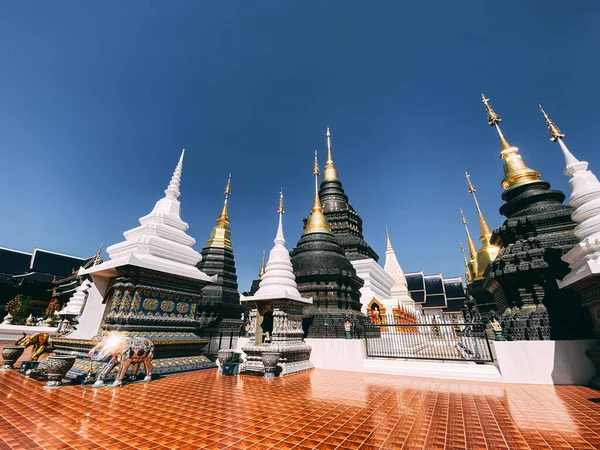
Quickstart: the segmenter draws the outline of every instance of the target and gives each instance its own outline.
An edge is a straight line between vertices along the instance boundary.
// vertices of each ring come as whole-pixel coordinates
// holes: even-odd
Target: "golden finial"
[[[280,196],[278,210],[278,214],[283,214],[284,212],[283,194],[282,188],[280,188]]]
[[[504,137],[499,127],[499,123],[501,122],[501,119],[495,111],[491,107],[489,104],[489,99],[485,97],[482,92],[482,101],[484,104],[487,112],[487,116],[489,125],[495,127],[499,137],[501,143],[501,147],[502,151],[512,148],[508,142]]]
[[[265,272],[265,251],[263,248],[261,267],[258,274],[259,275],[259,279],[263,279],[262,278]]]
[[[230,238],[231,233],[228,224],[230,223],[228,217],[228,199],[231,192],[231,174],[229,174],[227,184],[225,190],[225,196],[222,210],[216,221],[216,225],[212,230],[206,243],[206,247],[218,247],[232,250],[232,246]]]
[[[460,208],[460,211],[463,225],[465,226],[466,234],[467,234],[469,251],[471,260],[475,260],[477,251],[474,243],[471,237],[468,227],[468,223],[464,215],[462,208]]]
[[[470,176],[466,171],[465,174],[468,185],[468,190],[473,196],[477,211],[479,220],[481,235],[480,239],[483,245],[489,244],[489,239],[491,238],[492,232],[489,226],[482,213],[475,193],[476,191],[471,181]]]
[[[477,253],[477,279],[481,279],[487,267],[497,256],[501,248],[490,243],[492,232],[482,213],[475,193],[476,191],[471,181],[470,176],[466,171],[465,173],[468,184],[468,190],[473,196],[478,214],[481,235],[480,236],[480,240],[482,246]]]
[[[541,178],[541,174],[527,166],[518,152],[518,148],[510,145],[503,135],[499,126],[500,118],[489,104],[489,100],[482,93],[482,100],[486,108],[488,116],[488,123],[496,129],[501,145],[501,157],[504,161],[503,167],[505,176],[502,181],[502,187],[506,190],[525,184],[535,182]]]
[[[307,220],[303,234],[318,232],[326,232],[330,233],[331,231],[326,218],[323,212],[323,210],[318,193],[318,182],[319,168],[317,155],[317,151],[315,150],[313,173],[315,180],[315,196],[312,210],[310,215]]]
[[[391,251],[393,251],[393,247],[392,247],[389,233],[387,225],[386,226],[386,235],[387,243],[386,252]]]
[[[555,142],[565,137],[565,134],[560,131],[559,129],[549,117],[545,111],[544,110],[541,104],[539,104],[540,111],[542,112],[546,120],[546,121],[551,137],[550,141]]]
[[[334,166],[334,163],[332,158],[331,145],[331,138],[330,129],[331,128],[327,127],[326,137],[327,143],[327,159],[325,167],[323,174],[323,181],[334,181],[339,179],[337,171]]]
[[[225,197],[226,201],[227,201],[229,194],[230,196],[231,190],[231,173],[230,174],[229,172],[228,179],[225,191]]]
[[[467,264],[467,272],[471,280],[475,279],[477,275],[477,251],[469,231],[466,218],[465,217],[462,208],[460,208],[462,223],[464,224],[467,237],[468,246],[469,250],[469,261]]]
[[[466,278],[467,284],[470,284],[471,280],[471,275],[469,265],[469,263],[466,256],[464,247],[462,241],[460,241],[460,246],[466,271],[465,276],[466,274]]]

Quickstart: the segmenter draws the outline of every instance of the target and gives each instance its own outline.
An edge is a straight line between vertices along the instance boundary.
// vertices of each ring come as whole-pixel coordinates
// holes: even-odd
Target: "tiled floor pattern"
[[[600,393],[583,387],[567,386],[562,387],[465,382],[317,370],[286,378],[269,381],[249,376],[227,377],[210,370],[166,377],[155,381],[116,388],[96,389],[78,386],[50,390],[14,371],[0,371],[0,449],[185,449],[298,449],[549,449],[600,449],[600,405],[588,399],[600,397]]]

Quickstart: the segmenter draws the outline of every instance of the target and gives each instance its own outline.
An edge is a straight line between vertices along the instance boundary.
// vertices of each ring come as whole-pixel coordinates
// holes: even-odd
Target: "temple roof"
[[[96,257],[83,258],[59,253],[37,248],[31,253],[22,252],[4,248],[0,248],[0,274],[6,275],[3,278],[4,282],[15,282],[29,281],[39,283],[46,283],[51,284],[56,277],[62,278],[70,276],[81,267],[86,265]]]
[[[0,273],[9,275],[25,273],[29,271],[32,255],[33,254],[5,248],[0,248]]]

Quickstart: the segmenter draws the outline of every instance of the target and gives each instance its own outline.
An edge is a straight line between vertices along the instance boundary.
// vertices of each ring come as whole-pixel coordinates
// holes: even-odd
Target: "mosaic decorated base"
[[[169,374],[216,368],[216,364],[203,355],[199,356],[192,356],[154,359],[152,363],[153,367],[153,374]],[[67,379],[83,381],[90,369],[90,359],[78,358],[72,368],[67,374]],[[96,375],[101,372],[108,362],[93,362],[93,371]],[[105,381],[113,380],[117,377],[118,366],[106,376]],[[138,374],[145,373],[142,365],[139,370]],[[129,376],[132,372],[132,367],[126,372]]]

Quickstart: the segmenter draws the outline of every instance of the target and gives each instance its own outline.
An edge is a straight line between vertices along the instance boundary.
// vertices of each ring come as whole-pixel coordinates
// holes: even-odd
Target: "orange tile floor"
[[[165,377],[151,382],[99,389],[79,386],[44,389],[43,384],[27,378],[15,371],[0,371],[0,449],[252,449],[505,449],[600,449],[600,405],[589,399],[600,398],[600,392],[583,387],[496,384],[415,378],[322,370],[316,370],[285,378],[269,381],[249,376],[228,377],[209,370]]]

